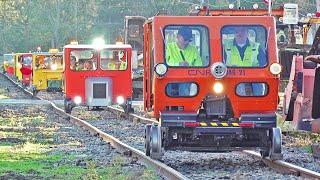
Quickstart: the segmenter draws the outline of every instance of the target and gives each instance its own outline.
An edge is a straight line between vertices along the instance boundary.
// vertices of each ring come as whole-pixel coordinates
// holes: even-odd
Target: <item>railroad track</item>
[[[14,81],[9,77],[7,75],[0,73],[4,76],[10,81],[13,83],[26,93],[32,96],[36,99],[48,102],[52,107],[55,110],[60,114],[67,117],[73,123],[81,127],[86,130],[87,130],[93,135],[101,137],[101,138],[119,151],[126,155],[128,155],[136,158],[145,163],[154,167],[157,172],[163,176],[169,179],[188,179],[188,178],[184,176],[179,172],[168,166],[158,161],[154,160],[147,156],[142,152],[122,142],[116,138],[102,131],[83,120],[80,119],[64,112],[64,110],[58,107],[52,102],[41,98],[36,96],[33,96],[31,92],[26,89],[22,86]],[[149,121],[145,118],[141,118],[140,121],[145,123]],[[138,118],[138,116],[133,116],[134,118]]]
[[[158,161],[153,160],[148,157],[144,155],[144,153],[125,144],[120,141],[112,136],[103,132],[85,121],[65,113],[62,109],[58,108],[53,102],[48,101],[54,109],[58,111],[61,115],[68,116],[72,122],[82,127],[90,132],[94,135],[97,135],[109,143],[120,151],[138,158],[148,164],[150,164],[156,168],[160,174],[171,179],[188,179],[185,176],[164,164]],[[272,161],[269,159],[262,159],[259,153],[252,151],[242,151],[246,154],[260,159],[268,166],[278,172],[282,174],[289,174],[305,178],[312,179],[320,179],[320,173],[315,172],[283,161],[282,160]],[[145,124],[152,123],[157,123],[157,121],[134,114],[127,114],[121,109],[113,107],[108,107],[108,111],[113,113],[120,117],[127,117],[128,120]],[[31,93],[25,89],[20,85],[16,83],[6,76],[11,81],[17,85],[26,92],[26,93]],[[34,97],[46,101],[47,101],[38,97]]]
[[[264,158],[264,160],[261,156],[260,153],[253,151],[245,150],[241,152],[262,160],[266,165],[280,173],[285,174],[291,174],[297,176],[298,176],[309,179],[320,179],[320,173],[306,169],[284,161],[283,160],[279,160],[273,161],[272,160],[268,158]],[[128,116],[132,119],[139,122],[147,124],[148,123],[158,123],[157,121],[139,116],[135,114],[125,114],[123,110],[118,108],[113,107],[109,107],[109,110],[114,113],[120,114],[122,116]]]

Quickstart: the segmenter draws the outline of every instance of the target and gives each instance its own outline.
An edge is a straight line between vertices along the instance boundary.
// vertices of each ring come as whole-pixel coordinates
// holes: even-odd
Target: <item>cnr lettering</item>
[[[210,75],[210,73],[211,75],[210,70],[206,69],[200,69],[194,70],[196,69],[190,69],[192,70],[188,70],[188,75],[191,76],[201,76]]]

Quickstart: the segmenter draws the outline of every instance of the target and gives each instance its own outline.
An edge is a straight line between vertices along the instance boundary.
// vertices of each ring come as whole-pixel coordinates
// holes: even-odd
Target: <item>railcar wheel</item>
[[[273,160],[278,160],[283,158],[282,153],[281,155],[282,147],[282,141],[281,132],[280,128],[273,128],[271,131],[270,136],[271,134],[271,146],[269,154],[270,159]]]
[[[31,85],[31,89],[33,96],[36,96],[37,95],[39,91],[37,90],[36,89],[33,85]]]
[[[150,152],[151,148],[150,146],[150,142],[151,136],[150,138],[151,132],[151,125],[149,124],[148,123],[145,127],[145,154],[148,156],[150,156]]]
[[[261,149],[260,154],[262,157],[263,158],[265,158],[269,156],[269,151],[271,150],[262,150]]]
[[[134,109],[132,107],[132,101],[131,100],[127,100],[126,103],[126,112],[129,113],[133,113],[134,111]]]
[[[161,159],[162,156],[161,151],[161,128],[158,126],[152,125],[151,128],[151,140],[150,142],[151,146],[150,157],[153,159]]]
[[[65,112],[70,114],[72,110],[72,107],[69,101],[65,99],[64,102],[64,108]]]

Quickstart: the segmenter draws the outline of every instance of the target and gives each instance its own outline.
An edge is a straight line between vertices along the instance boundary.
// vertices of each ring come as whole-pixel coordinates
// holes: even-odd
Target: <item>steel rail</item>
[[[34,98],[48,102],[54,110],[58,112],[60,115],[68,117],[71,122],[84,129],[89,131],[93,136],[98,136],[108,143],[117,150],[125,155],[130,156],[136,158],[145,163],[156,169],[157,172],[162,175],[168,179],[178,180],[185,179],[189,179],[183,175],[179,172],[161,162],[154,160],[149,157],[145,155],[145,153],[138,150],[122,142],[118,139],[104,132],[93,126],[87,122],[71,115],[64,112],[65,111],[57,106],[52,102],[33,95],[33,94],[18,83],[5,74],[0,73],[13,83],[21,89],[26,93]],[[156,121],[149,119],[145,118],[134,115],[133,117],[137,118],[139,117],[139,121],[143,123],[151,123]],[[118,111],[121,109],[112,107],[108,107],[109,110]],[[124,113],[124,111],[121,112]]]
[[[254,151],[244,150],[243,152],[247,154],[255,157],[261,159],[267,165],[276,171],[283,174],[291,174],[296,176],[300,176],[304,178],[311,179],[320,179],[320,173],[297,166],[281,160],[272,161],[271,159],[267,158],[262,158],[260,154],[260,153]]]
[[[320,179],[320,173],[300,167],[290,163],[280,160],[272,161],[271,159],[267,158],[262,158],[260,154],[260,153],[253,151],[247,150],[243,150],[243,152],[247,154],[255,157],[260,159],[268,166],[278,172],[282,174],[291,174],[296,176],[300,176],[309,179]],[[118,108],[110,107],[111,110],[112,108],[113,113],[117,113],[116,111],[122,115],[123,116],[128,116],[132,118],[140,118],[142,123],[146,124],[155,123],[159,123],[157,122],[153,122],[155,121],[150,119],[148,120],[145,119],[149,119],[135,114],[125,114],[123,110]]]
[[[170,167],[158,161],[156,161],[144,155],[144,153],[123,143],[119,140],[108,134],[103,132],[95,127],[84,121],[71,115],[66,113],[52,102],[32,95],[32,93],[27,90],[19,84],[15,82],[10,78],[8,76],[4,75],[6,77],[15,84],[19,86],[22,90],[28,93],[32,96],[38,99],[46,101],[51,104],[52,107],[58,111],[61,115],[68,116],[72,122],[86,129],[91,133],[95,135],[98,135],[114,147],[120,151],[133,156],[150,165],[155,166],[159,173],[170,179],[188,179],[184,176]],[[243,150],[244,153],[255,157],[260,159],[268,166],[278,172],[282,174],[290,174],[310,179],[320,179],[320,173],[297,166],[281,160],[272,161],[271,159],[267,158],[262,158],[260,153],[253,151]],[[144,123],[142,124],[159,123],[152,119],[146,118],[132,113],[126,114],[122,109],[110,106],[107,108],[111,112],[123,117],[128,117],[133,121]]]

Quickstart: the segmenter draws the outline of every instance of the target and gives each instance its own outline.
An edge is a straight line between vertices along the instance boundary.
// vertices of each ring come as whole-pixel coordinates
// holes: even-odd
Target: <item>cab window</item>
[[[11,54],[5,54],[4,57],[4,61],[7,61],[8,64],[13,64],[14,62],[14,56]]]
[[[266,96],[268,92],[268,87],[266,83],[252,82],[245,82],[237,85],[236,90],[236,94],[239,96],[246,97],[250,97],[254,96],[257,97],[262,96]]]
[[[72,50],[70,54],[70,69],[76,71],[93,71],[97,69],[97,57],[95,53],[95,50],[88,49],[84,49],[82,50]]]
[[[100,68],[103,70],[126,70],[127,68],[127,52],[123,50],[114,50],[103,49],[100,53]]]
[[[23,56],[22,64],[27,65],[31,65],[32,61],[32,57],[30,56]]]
[[[230,25],[224,26],[221,30],[221,34],[223,58],[224,63],[229,67],[265,67],[268,63],[266,50],[267,50],[266,44],[267,42],[267,30],[263,26],[257,25]]]
[[[36,69],[40,69],[57,70],[62,70],[63,68],[63,59],[62,55],[54,55],[50,56],[46,55],[37,55],[36,58],[35,65]]]
[[[205,26],[193,25],[171,25],[165,27],[164,32],[165,57],[165,61],[168,66],[175,67],[207,67],[209,64],[210,55],[209,54],[209,37],[208,30]]]
[[[178,83],[168,83],[166,87],[166,92],[167,96],[172,97],[193,97],[197,95],[198,93],[198,87],[196,83],[188,82],[182,82]]]

